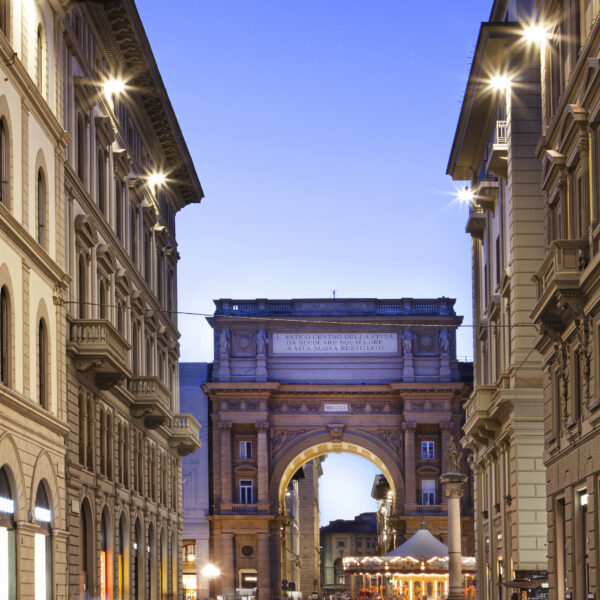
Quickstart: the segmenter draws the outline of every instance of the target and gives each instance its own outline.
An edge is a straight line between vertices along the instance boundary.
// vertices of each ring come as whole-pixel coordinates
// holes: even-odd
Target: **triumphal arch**
[[[463,402],[471,391],[471,366],[456,360],[456,330],[463,319],[454,313],[454,299],[340,299],[284,300],[217,300],[215,314],[208,319],[214,331],[215,358],[211,380],[205,385],[211,407],[211,553],[222,574],[213,582],[215,594],[235,594],[239,588],[258,587],[259,600],[269,600],[285,595],[281,590],[285,573],[282,561],[291,533],[286,489],[302,467],[331,452],[349,452],[368,458],[380,468],[389,488],[390,513],[386,523],[391,544],[398,545],[419,528],[422,521],[445,542],[448,516],[438,477],[445,471],[446,447],[451,436],[459,441]],[[307,558],[297,568],[312,571],[308,576],[293,584],[304,598],[318,591],[317,567]],[[466,486],[464,532],[472,531],[471,486]],[[465,474],[470,471],[462,461]]]

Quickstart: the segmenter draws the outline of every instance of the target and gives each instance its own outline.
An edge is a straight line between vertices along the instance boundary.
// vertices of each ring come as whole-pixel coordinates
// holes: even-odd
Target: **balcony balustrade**
[[[503,178],[507,178],[508,156],[508,124],[506,120],[498,120],[496,123],[496,128],[494,141],[492,145],[487,164],[487,172]]]
[[[472,203],[469,207],[469,217],[465,228],[467,233],[478,239],[483,239],[486,225],[486,215],[482,208],[477,203]]]
[[[176,448],[180,456],[185,456],[197,450],[202,445],[199,439],[199,431],[201,426],[195,418],[190,414],[176,414],[171,418],[169,430],[169,443],[172,448]]]
[[[131,410],[134,417],[139,418],[143,418],[145,427],[149,429],[154,429],[164,424],[171,415],[171,393],[158,377],[150,376],[135,376],[130,378],[127,383],[128,390],[134,397],[134,404]]]
[[[493,212],[495,209],[498,199],[499,181],[495,178],[486,177],[486,178],[480,180],[477,187],[476,194],[477,203],[485,210]]]
[[[405,505],[405,513],[408,515],[425,514],[429,515],[440,514],[444,514],[447,510],[447,505],[441,505],[435,504],[425,505],[418,504],[414,505]]]
[[[74,319],[69,324],[69,340],[67,344],[67,352],[71,357],[77,370],[81,372],[93,372],[96,386],[100,389],[108,389],[117,384],[122,382],[131,375],[128,352],[131,346],[112,324],[108,320],[100,319]]]
[[[559,296],[567,294],[572,298],[579,292],[580,284],[580,276],[587,263],[589,244],[588,239],[578,239],[574,240],[556,240],[551,243],[550,248],[541,266],[534,277],[537,289],[537,303],[532,314],[532,319],[553,320],[558,318],[561,311],[557,310],[557,303]]]

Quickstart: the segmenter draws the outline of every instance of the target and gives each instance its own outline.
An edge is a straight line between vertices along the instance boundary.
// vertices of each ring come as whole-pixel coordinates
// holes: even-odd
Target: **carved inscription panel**
[[[309,354],[343,354],[348,355],[383,354],[397,353],[398,349],[397,333],[372,333],[368,332],[352,333],[337,333],[329,332],[317,333],[304,332],[300,333],[272,333],[272,354],[292,354],[296,355]]]

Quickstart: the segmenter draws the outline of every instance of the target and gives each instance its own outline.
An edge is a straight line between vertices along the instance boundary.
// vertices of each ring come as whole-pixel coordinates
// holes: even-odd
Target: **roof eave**
[[[485,22],[481,25],[468,79],[447,167],[446,173],[456,180],[466,180],[470,179],[473,166],[469,157],[465,156],[465,142],[469,135],[481,137],[481,131],[475,131],[471,124],[474,112],[478,109],[483,112],[489,112],[492,108],[493,104],[489,102],[490,97],[489,92],[482,84],[494,70],[491,63],[496,59],[499,52],[505,47],[520,39],[520,24],[513,22],[505,23]],[[488,101],[486,106],[484,100]]]

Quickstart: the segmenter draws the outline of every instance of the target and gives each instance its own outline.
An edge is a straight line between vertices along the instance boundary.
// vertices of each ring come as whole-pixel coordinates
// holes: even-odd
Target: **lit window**
[[[252,450],[252,442],[250,441],[241,441],[239,445],[240,451],[240,458],[243,459],[250,459],[253,457]]]
[[[435,492],[436,483],[435,480],[422,480],[421,484],[422,496],[422,505],[433,505],[436,503]]]
[[[433,460],[435,455],[434,451],[435,445],[433,441],[423,441],[421,444],[421,458],[424,460]]]
[[[239,487],[240,485],[240,504],[253,504],[253,484],[252,480],[240,480]]]
[[[4,119],[0,118],[0,202],[6,206],[8,206],[8,144],[6,127]]]

